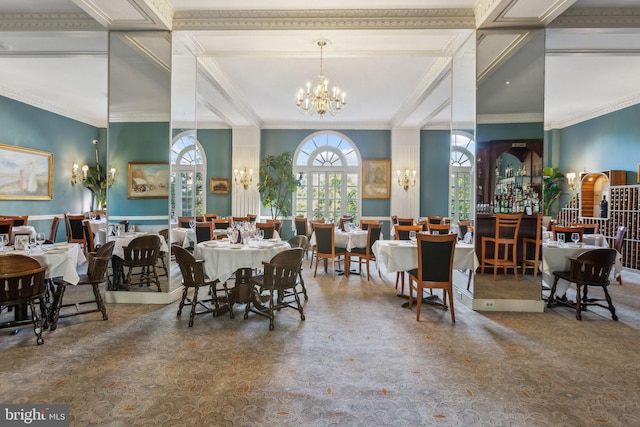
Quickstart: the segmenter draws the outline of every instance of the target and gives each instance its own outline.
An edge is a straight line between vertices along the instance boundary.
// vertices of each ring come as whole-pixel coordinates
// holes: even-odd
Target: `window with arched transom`
[[[456,223],[460,220],[469,220],[473,219],[474,196],[473,171],[475,144],[472,134],[458,131],[453,133],[451,137],[450,158],[451,177],[450,182],[450,215],[451,221]]]
[[[171,217],[203,215],[206,211],[205,185],[206,169],[206,157],[194,131],[185,131],[174,138],[171,148]]]
[[[361,160],[360,155],[354,143],[344,135],[331,131],[323,131],[312,134],[300,143],[294,155],[294,173],[302,177],[301,184],[294,195],[294,215],[301,216],[311,219],[324,219],[337,222],[340,217],[347,215],[352,216],[356,220],[360,215],[359,209],[361,197],[360,191],[361,173]]]

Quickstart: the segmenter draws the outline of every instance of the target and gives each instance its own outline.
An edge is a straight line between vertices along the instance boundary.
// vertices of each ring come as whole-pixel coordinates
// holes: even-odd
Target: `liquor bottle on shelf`
[[[603,218],[607,218],[608,214],[608,203],[606,199],[606,195],[603,195],[603,198],[601,202],[600,203],[600,217]]]

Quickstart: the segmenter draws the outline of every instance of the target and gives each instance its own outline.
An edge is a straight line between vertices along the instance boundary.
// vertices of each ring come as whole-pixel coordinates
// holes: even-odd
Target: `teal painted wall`
[[[232,179],[232,133],[231,129],[211,129],[209,130],[198,130],[198,140],[201,144],[205,152],[207,160],[207,178],[227,178]],[[206,209],[207,213],[216,213],[222,216],[231,216],[231,195],[210,194],[209,189],[209,183],[207,180],[206,187]]]
[[[86,124],[4,97],[0,97],[0,144],[23,147],[53,153],[54,160],[53,181],[53,197],[51,201],[33,200],[0,200],[0,213],[10,215],[50,216],[57,215],[61,216],[64,212],[78,213],[88,211],[92,194],[80,184],[72,186],[70,182],[72,165],[74,161],[81,165],[95,162],[95,147],[91,141],[98,138],[102,143],[98,145],[101,152],[99,157],[103,160],[106,147],[105,130]],[[30,219],[29,224],[48,235],[51,219],[36,220]],[[63,223],[58,230],[58,240],[64,239],[65,228]],[[0,171],[1,175],[10,171]]]
[[[478,124],[476,132],[476,140],[479,141],[502,140],[515,139],[540,139],[544,138],[544,124],[540,122],[534,123],[519,123],[497,124]]]
[[[446,130],[424,130],[420,132],[420,197],[420,216],[423,217],[430,215],[435,215],[448,216],[449,178],[450,150],[450,131]]]
[[[118,172],[115,183],[108,191],[108,202],[109,216],[119,217],[142,216],[163,216],[167,219],[161,220],[146,221],[145,224],[166,224],[168,220],[168,199],[128,199],[127,184],[128,162],[160,162],[169,163],[170,136],[170,128],[169,123],[163,122],[151,123],[129,122],[127,123],[111,123],[109,129],[109,167],[115,167]]]
[[[391,132],[387,130],[339,130],[338,132],[349,138],[356,146],[363,160],[372,159],[390,159],[391,151]],[[269,155],[278,155],[289,150],[293,155],[299,144],[310,135],[319,130],[305,130],[270,129],[261,131],[261,159]],[[363,199],[361,212],[364,217],[390,217],[390,207],[388,199]],[[262,207],[261,215],[270,215],[269,209]],[[388,223],[383,228],[383,233],[389,235]],[[283,224],[283,230],[290,230],[290,224]]]

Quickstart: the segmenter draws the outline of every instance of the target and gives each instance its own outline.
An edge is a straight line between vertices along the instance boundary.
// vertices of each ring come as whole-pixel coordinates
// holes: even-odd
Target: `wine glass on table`
[[[36,243],[37,245],[41,250],[42,246],[42,245],[46,239],[45,238],[45,233],[37,233],[36,236]]]
[[[575,246],[576,246],[580,239],[580,237],[579,233],[575,232],[574,231],[571,235],[571,239]]]
[[[564,246],[565,242],[565,234],[563,233],[559,233],[557,236],[558,243],[560,246]]]
[[[259,229],[258,228],[257,233],[259,240],[263,240],[264,238],[264,229]]]
[[[193,219],[189,221],[189,227],[192,229],[194,229],[195,225],[195,219],[194,221]]]

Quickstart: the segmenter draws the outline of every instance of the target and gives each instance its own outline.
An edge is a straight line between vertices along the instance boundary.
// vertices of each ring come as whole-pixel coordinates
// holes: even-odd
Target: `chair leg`
[[[607,301],[609,309],[612,315],[612,319],[617,322],[618,318],[616,314],[614,306],[613,306],[611,298],[606,286],[604,286],[603,289],[606,301]]]
[[[36,336],[37,345],[41,345],[45,342],[42,337],[42,327],[41,320],[37,313],[35,302],[33,300],[29,300],[29,304],[33,323],[34,332]]]
[[[51,332],[57,328],[57,323],[59,319],[60,310],[62,306],[62,302],[64,293],[66,289],[66,285],[60,282],[57,286],[52,306],[51,308],[52,312],[51,324],[50,326]]]
[[[445,288],[444,292],[448,294],[449,303],[449,307],[452,323],[456,324],[455,323],[454,304],[452,288],[451,290],[446,290]]]
[[[97,307],[101,312],[102,314],[103,320],[108,320],[108,316],[105,304],[100,293],[99,287],[99,283],[92,283],[92,288],[94,295],[95,300]]]
[[[423,297],[423,289],[418,283],[417,285],[417,296],[416,294],[417,304],[416,317],[416,321],[419,321],[421,309],[421,304]],[[411,284],[410,287],[410,294],[412,294],[411,289]],[[410,280],[411,283],[411,277],[409,280]]]
[[[576,311],[576,318],[577,320],[581,320],[581,310],[582,306],[581,293],[581,286],[580,284],[576,284],[576,303],[575,307]]]
[[[191,302],[191,306],[189,322],[189,327],[192,327],[193,325],[196,313],[196,308],[198,301],[198,295],[199,287],[195,286],[194,290],[194,294],[193,298]]]
[[[547,302],[547,307],[550,308],[555,301],[555,293],[559,279],[559,277],[555,277],[554,280]]]
[[[185,304],[185,302],[187,298],[187,294],[188,288],[185,286],[183,289],[182,297],[180,302],[179,307],[177,314],[177,316],[181,316],[182,310]]]

